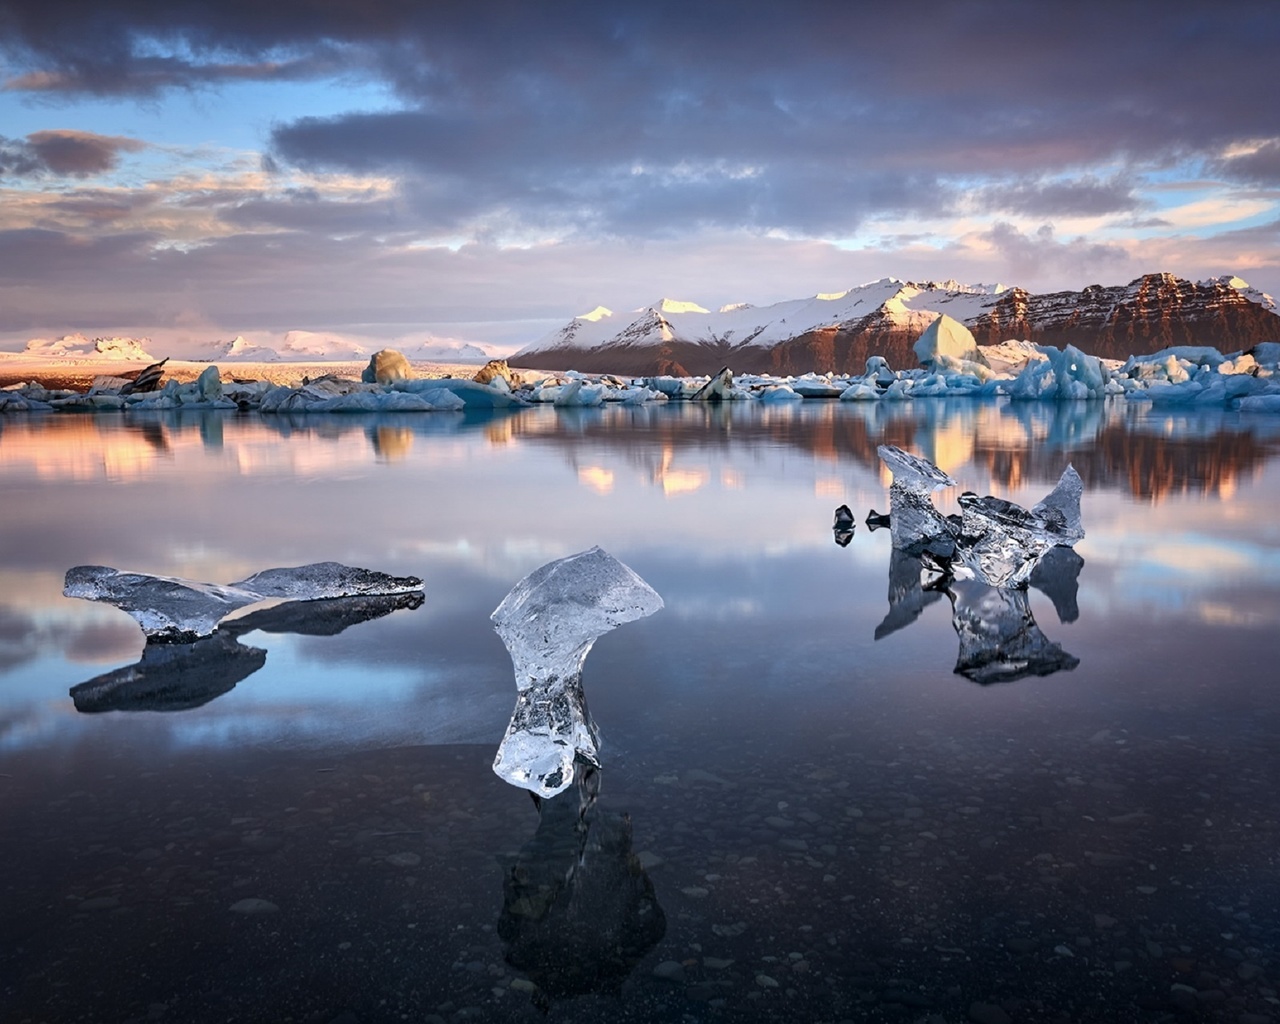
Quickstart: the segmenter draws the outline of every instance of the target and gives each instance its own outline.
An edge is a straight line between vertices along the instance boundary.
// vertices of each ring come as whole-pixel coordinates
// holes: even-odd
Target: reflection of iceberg
[[[1032,615],[1026,590],[986,586],[977,583],[957,582],[949,591],[953,604],[953,624],[960,642],[955,672],[977,683],[984,684],[1013,681],[1031,675],[1046,676],[1062,670],[1073,670],[1080,662],[1043,634]]]
[[[505,873],[502,911],[497,926],[508,964],[526,973],[539,988],[534,1000],[546,1011],[551,1000],[596,992],[616,992],[631,970],[664,937],[666,921],[652,884],[632,849],[632,830],[629,816],[607,813],[597,807],[599,773],[591,767],[579,772],[574,791],[546,801],[535,797],[540,816],[537,830]]]
[[[71,688],[70,694],[78,711],[89,713],[107,711],[179,711],[198,707],[225,693],[264,665],[267,651],[241,644],[238,638],[253,630],[320,636],[336,635],[351,625],[375,619],[398,609],[420,607],[424,600],[421,593],[289,602],[229,621],[211,635],[189,643],[147,642],[137,664],[114,670]]]
[[[345,566],[335,562],[322,562],[299,567],[268,569],[235,583],[224,585],[139,573],[130,573],[103,566],[77,566],[67,571],[63,594],[112,604],[131,615],[141,626],[149,641],[188,642],[211,634],[221,619],[234,611],[260,601],[277,598],[306,601],[365,595],[391,595],[421,591],[422,581],[414,577],[395,577],[384,573]]]
[[[914,555],[894,549],[891,556],[888,597],[891,608],[875,631],[877,641],[911,624],[944,592],[952,602],[952,622],[961,643],[954,672],[979,683],[1008,682],[1031,675],[1046,675],[1075,668],[1080,661],[1043,635],[1031,612],[1027,588],[993,587],[974,580],[958,580],[952,575],[950,563],[927,554]],[[1053,547],[1037,565],[1029,583],[1049,596],[1062,622],[1072,622],[1079,616],[1076,602],[1077,578],[1084,563],[1082,558],[1068,547]]]
[[[147,643],[139,662],[93,678],[72,688],[70,694],[78,711],[88,713],[118,710],[180,711],[198,707],[231,690],[236,684],[262,667],[268,653],[263,649],[242,645],[230,634],[218,632],[191,643],[179,644]]]
[[[581,681],[582,666],[597,637],[621,624],[648,616],[662,607],[662,599],[632,570],[596,546],[587,551],[546,564],[520,581],[500,604],[491,617],[512,658],[518,690],[517,703],[494,762],[494,771],[507,781],[543,796],[551,796],[566,788],[574,779],[575,761],[597,765],[597,733],[588,713]]]
[[[941,582],[946,582],[931,558],[927,568],[924,558],[893,548],[890,558],[888,598],[891,609],[875,630],[875,639],[879,640],[913,623],[928,606],[940,599],[942,593]]]

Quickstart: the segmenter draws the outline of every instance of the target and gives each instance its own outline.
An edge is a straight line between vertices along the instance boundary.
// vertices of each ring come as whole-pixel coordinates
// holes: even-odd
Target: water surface
[[[1127,402],[1018,405],[931,401],[889,407],[811,401],[788,407],[678,405],[466,415],[279,417],[225,414],[9,417],[0,422],[0,798],[4,943],[0,943],[0,1019],[66,1021],[701,1020],[961,1020],[997,1010],[1015,1021],[1156,1019],[1180,1011],[1233,1022],[1276,1015],[1278,778],[1275,638],[1280,616],[1280,424],[1222,412],[1165,413]],[[1070,462],[1085,479],[1083,566],[1026,598],[1035,626],[1064,653],[1061,670],[983,686],[958,673],[952,594],[934,593],[892,610],[890,537],[861,523],[888,500],[876,444],[893,443],[936,461],[965,488],[1033,505]],[[60,595],[66,568],[88,563],[227,583],[263,568],[328,560],[423,578],[424,601],[328,634],[318,623],[244,631],[222,685],[81,713],[68,691],[143,657],[142,634],[123,612]],[[602,638],[584,675],[605,758],[601,774],[539,809],[488,768],[515,699],[509,660],[487,617],[514,583],[539,564],[597,544],[629,564],[665,598],[665,610]],[[832,511],[847,502],[860,523],[847,548],[833,543]]]

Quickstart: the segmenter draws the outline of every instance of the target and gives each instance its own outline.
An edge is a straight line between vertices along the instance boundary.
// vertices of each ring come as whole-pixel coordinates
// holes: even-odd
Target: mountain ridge
[[[1177,345],[1211,345],[1225,352],[1246,349],[1259,342],[1280,340],[1280,319],[1274,299],[1230,275],[1198,282],[1153,272],[1120,286],[1089,285],[1082,290],[1035,294],[1014,285],[960,285],[954,281],[916,283],[887,277],[840,293],[824,293],[761,307],[735,303],[710,313],[695,303],[668,299],[623,315],[598,307],[510,356],[514,364],[536,368],[641,374],[706,374],[728,365],[740,372],[861,372],[869,355],[882,355],[897,369],[917,366],[912,346],[929,323],[944,313],[965,324],[981,345],[1016,339],[1057,346],[1072,344],[1096,356],[1120,359]]]

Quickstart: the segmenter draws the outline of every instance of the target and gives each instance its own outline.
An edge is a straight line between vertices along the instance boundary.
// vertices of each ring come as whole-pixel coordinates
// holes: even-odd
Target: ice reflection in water
[[[537,987],[531,997],[545,1012],[553,1001],[593,992],[618,995],[623,981],[666,933],[666,919],[650,879],[632,848],[631,817],[606,810],[599,805],[600,771],[587,766],[575,777],[573,788],[547,800],[531,794],[539,816],[537,829],[504,872],[503,905],[497,925],[507,963],[524,972]]]
[[[891,553],[888,595],[890,610],[874,631],[878,641],[914,623],[925,609],[945,594],[952,604],[952,622],[960,644],[954,672],[980,684],[1015,681],[1029,676],[1043,676],[1075,668],[1080,661],[1044,635],[1033,616],[1026,588],[993,587],[974,580],[958,580],[952,575],[950,564],[927,553],[911,554],[895,548]],[[1085,561],[1070,548],[1056,547],[1039,562],[1029,584],[1049,597],[1062,623],[1074,622],[1080,614],[1077,603],[1078,578]]]
[[[390,595],[363,595],[351,597],[287,602],[228,621],[210,635],[186,644],[149,640],[138,663],[95,677],[70,689],[77,712],[91,713],[107,711],[180,711],[198,707],[231,690],[238,683],[264,666],[268,652],[240,643],[240,637],[255,630],[313,636],[334,636],[354,625],[384,616],[398,610],[419,608],[425,600],[421,591]]]

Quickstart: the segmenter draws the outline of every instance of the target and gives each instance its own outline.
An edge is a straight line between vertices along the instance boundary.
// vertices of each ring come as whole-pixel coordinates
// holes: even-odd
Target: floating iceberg
[[[139,624],[150,642],[190,642],[213,633],[219,621],[234,611],[265,600],[280,598],[301,601],[355,596],[404,594],[422,590],[422,581],[415,577],[397,577],[375,571],[349,567],[332,561],[291,568],[269,569],[227,586],[172,577],[126,572],[103,566],[75,566],[66,573],[63,595],[108,603],[130,614]]]
[[[889,524],[895,549],[917,555],[925,552],[959,561],[974,578],[987,585],[999,587],[1024,587],[1041,559],[1056,545],[1069,546],[1084,537],[1080,506],[1084,483],[1071,465],[1066,468],[1054,489],[1030,510],[1000,498],[966,492],[959,497],[962,516],[945,516],[932,504],[932,491],[956,482],[931,463],[888,444],[877,449],[882,461],[892,472]]]
[[[647,617],[664,606],[661,598],[638,574],[596,546],[589,550],[544,565],[521,580],[490,616],[512,659],[518,691],[516,707],[494,760],[493,769],[504,780],[547,798],[561,792],[573,782],[576,762],[597,765],[597,730],[589,715],[581,680],[582,666],[597,637],[624,623]]]

